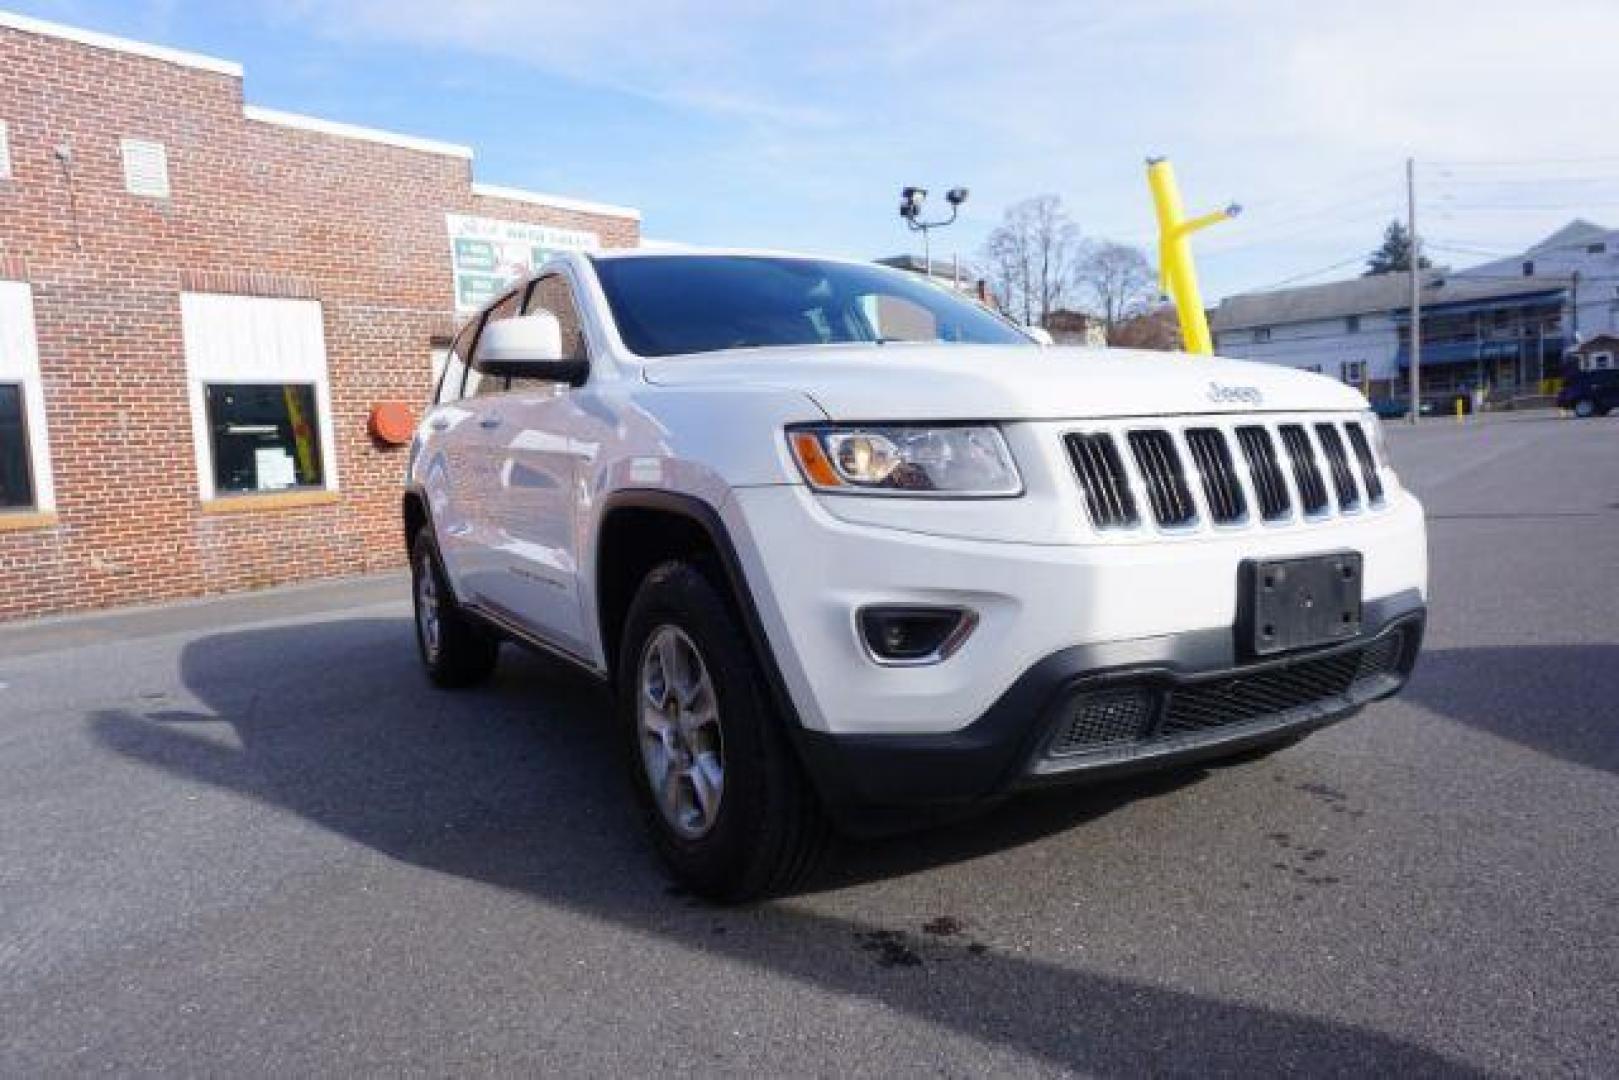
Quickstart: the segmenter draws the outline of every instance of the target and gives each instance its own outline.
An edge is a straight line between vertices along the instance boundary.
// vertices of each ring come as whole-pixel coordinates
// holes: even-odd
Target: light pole
[[[915,186],[907,186],[902,189],[899,212],[910,230],[923,233],[925,274],[931,281],[932,273],[930,235],[931,230],[949,225],[956,220],[960,206],[968,199],[969,191],[964,187],[951,188],[945,195],[950,208],[949,217],[929,222],[920,220],[921,210],[928,193],[927,189]]]

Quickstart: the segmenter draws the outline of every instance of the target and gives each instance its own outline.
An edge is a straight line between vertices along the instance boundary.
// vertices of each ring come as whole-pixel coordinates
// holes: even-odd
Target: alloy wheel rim
[[[717,698],[703,658],[690,638],[674,625],[659,626],[648,639],[641,656],[638,703],[638,729],[642,760],[654,797],[666,822],[682,837],[696,840],[711,831],[717,821],[724,789],[724,753]]]
[[[440,648],[440,614],[436,583],[429,560],[425,556],[418,564],[416,591],[416,618],[423,648],[430,662],[436,659]]]

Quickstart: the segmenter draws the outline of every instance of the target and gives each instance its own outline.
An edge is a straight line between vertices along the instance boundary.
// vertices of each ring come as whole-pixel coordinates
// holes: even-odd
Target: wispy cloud
[[[900,182],[971,183],[980,234],[998,206],[1035,191],[1060,191],[1089,230],[1138,238],[1151,233],[1140,166],[1146,153],[1172,154],[1194,201],[1217,204],[1232,196],[1251,203],[1249,218],[1209,245],[1229,254],[1214,272],[1231,284],[1279,269],[1277,249],[1300,262],[1374,235],[1395,204],[1401,158],[1559,158],[1593,153],[1595,92],[1613,82],[1607,41],[1619,39],[1619,6],[1608,0],[1563,0],[1551,11],[1514,0],[1363,0],[1349,5],[1265,0],[1137,0],[1131,3],[832,2],[781,6],[742,0],[596,3],[470,0],[451,6],[427,0],[302,1],[279,14],[336,41],[399,43],[441,52],[456,76],[476,81],[481,64],[497,61],[735,127],[727,164],[760,191],[760,204],[789,197],[819,206],[859,200],[861,227],[886,220],[888,191]],[[785,226],[744,201],[734,206],[743,242],[826,238],[825,230],[769,238],[756,233]],[[1518,238],[1568,215],[1555,208],[1517,219]],[[1258,257],[1241,256],[1244,238],[1253,238]]]

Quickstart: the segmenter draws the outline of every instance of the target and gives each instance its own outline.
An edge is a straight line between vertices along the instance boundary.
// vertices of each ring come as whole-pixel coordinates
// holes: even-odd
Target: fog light
[[[860,611],[858,620],[862,639],[871,656],[881,664],[921,664],[937,662],[950,656],[960,648],[977,624],[977,614],[968,609],[919,607],[868,607]]]

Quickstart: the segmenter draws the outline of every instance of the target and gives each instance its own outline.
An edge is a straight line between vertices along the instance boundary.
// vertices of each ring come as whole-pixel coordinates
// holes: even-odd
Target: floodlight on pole
[[[946,194],[946,200],[950,207],[949,217],[929,222],[921,220],[921,211],[928,194],[927,189],[915,185],[902,187],[899,213],[911,231],[922,233],[924,245],[924,263],[926,276],[931,280],[931,251],[930,236],[931,230],[948,226],[956,220],[961,206],[969,197],[969,189],[961,186],[950,188]]]

